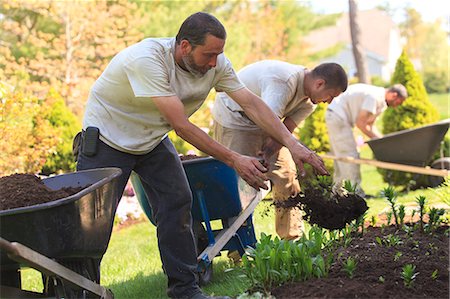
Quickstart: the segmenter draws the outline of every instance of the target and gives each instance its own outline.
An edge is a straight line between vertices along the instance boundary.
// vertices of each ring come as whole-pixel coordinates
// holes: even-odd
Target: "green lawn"
[[[438,110],[440,114],[440,119],[446,119],[450,117],[450,93],[445,93],[447,94],[430,94],[429,96],[430,100],[432,103]]]
[[[156,228],[147,221],[118,231],[114,231],[107,251],[103,259],[101,273],[102,273],[101,284],[111,289],[117,299],[126,298],[168,298],[165,294],[167,280],[161,268],[161,263],[157,246]],[[247,281],[241,277],[237,271],[228,271],[231,267],[225,253],[213,260],[214,275],[210,284],[202,289],[208,294],[236,296],[244,292],[248,287]],[[373,215],[377,215],[389,208],[387,201],[379,196],[380,190],[388,185],[382,180],[375,167],[364,165],[360,168],[362,172],[362,187],[369,194],[378,196],[367,201],[369,206],[368,219]],[[263,201],[256,209],[254,215],[254,224],[257,237],[263,232],[267,234],[276,235],[274,223],[274,211],[270,201]],[[426,189],[400,194],[398,200],[399,204],[416,207],[415,198],[419,195],[425,195],[430,205],[443,205],[442,201],[433,190]],[[449,118],[449,93],[439,95],[430,95],[430,100],[438,109],[441,119]],[[25,270],[23,282],[25,289],[37,291],[42,290],[39,274],[33,270]],[[366,145],[362,150],[361,157],[372,159],[372,153]]]

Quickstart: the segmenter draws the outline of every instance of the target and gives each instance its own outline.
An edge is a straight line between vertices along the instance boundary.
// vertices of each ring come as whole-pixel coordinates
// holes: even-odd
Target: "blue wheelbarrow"
[[[212,277],[212,260],[221,250],[238,251],[242,257],[247,246],[254,247],[256,243],[256,239],[252,219],[252,214],[256,206],[261,199],[260,195],[254,192],[246,193],[250,196],[258,195],[242,210],[241,196],[246,196],[245,188],[252,188],[239,183],[240,179],[235,171],[222,162],[210,157],[206,157],[182,161],[183,166],[186,173],[193,196],[192,213],[194,222],[193,229],[197,247],[199,280],[202,285],[208,283]],[[138,175],[132,172],[131,179],[138,200],[146,215],[153,224],[155,223],[145,191]],[[213,229],[211,224],[212,220],[221,220],[222,229]]]

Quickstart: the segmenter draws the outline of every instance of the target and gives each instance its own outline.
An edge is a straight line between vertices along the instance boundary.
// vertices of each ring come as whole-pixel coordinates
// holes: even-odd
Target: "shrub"
[[[45,114],[42,106],[37,98],[24,91],[18,87],[14,88],[6,84],[0,83],[0,176],[16,173],[35,173],[39,171],[44,164],[47,156],[55,150],[58,140],[54,137],[56,133],[49,120],[42,116]]]
[[[430,102],[423,83],[419,75],[415,70],[413,65],[407,56],[405,51],[403,51],[397,62],[394,74],[392,78],[392,84],[399,83],[403,84],[406,88],[409,96],[402,105],[394,109],[388,108],[383,115],[383,126],[382,130],[384,134],[422,126],[428,124],[438,121],[439,117],[437,110]],[[392,185],[407,187],[412,181],[417,187],[426,183],[418,181],[414,182],[413,179],[417,180],[417,176],[410,173],[401,172],[389,170],[379,169],[379,172],[382,174],[384,181]]]
[[[326,125],[325,120],[325,113],[328,104],[324,103],[319,103],[316,107],[315,111],[306,119],[302,128],[301,129],[297,129],[296,133],[297,133],[301,142],[309,148],[314,151],[318,154],[322,154],[326,153],[330,151],[330,146],[328,134]],[[333,170],[333,162],[328,159],[324,161],[326,167],[331,173]]]
[[[75,115],[69,110],[60,94],[51,89],[44,100],[40,102],[44,110],[44,114],[43,117],[48,120],[51,126],[55,129],[56,135],[53,137],[58,139],[58,142],[53,152],[47,157],[46,161],[41,170],[41,174],[49,175],[55,173],[74,171],[76,166],[72,152],[72,144],[74,136],[80,131],[81,126]]]

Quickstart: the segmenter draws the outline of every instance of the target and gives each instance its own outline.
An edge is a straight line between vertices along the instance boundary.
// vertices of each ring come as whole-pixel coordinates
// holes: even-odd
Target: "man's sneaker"
[[[230,297],[226,296],[210,296],[203,294],[205,293],[200,292],[198,293],[189,298],[192,299],[231,299]]]

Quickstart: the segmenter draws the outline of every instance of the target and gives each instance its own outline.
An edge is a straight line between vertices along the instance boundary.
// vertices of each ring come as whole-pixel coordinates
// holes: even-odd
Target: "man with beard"
[[[223,54],[226,37],[226,32],[222,24],[214,17],[206,13],[199,12],[188,17],[181,26],[176,38],[148,38],[123,50],[115,56],[94,84],[90,92],[83,121],[83,133],[77,166],[77,170],[106,167],[119,167],[122,171],[118,186],[121,195],[131,172],[136,172],[139,176],[147,195],[157,227],[158,243],[163,267],[168,279],[167,294],[173,298],[210,298],[202,293],[198,285],[196,251],[192,230],[191,202],[192,197],[188,182],[178,155],[167,134],[171,129],[175,130],[176,134],[202,151],[222,161],[234,169],[253,189],[268,188],[264,185],[266,168],[255,158],[242,155],[228,149],[212,139],[188,119],[202,104],[212,88],[225,92],[242,107],[247,116],[277,141],[288,148],[299,170],[300,175],[304,175],[303,163],[310,163],[319,174],[328,175],[321,158],[297,142],[286,128],[261,99],[249,91],[238,79],[229,61]]]
[[[313,112],[315,105],[321,102],[329,103],[337,96],[346,90],[348,82],[346,73],[340,65],[335,63],[323,63],[310,70],[303,66],[276,60],[264,60],[248,65],[238,72],[238,77],[250,90],[261,98],[282,121],[289,131],[293,132],[301,122]],[[265,132],[249,119],[241,107],[225,93],[219,92],[216,97],[212,113],[214,120],[214,136],[216,140],[230,149],[244,155],[256,157],[260,154],[267,163],[268,169],[267,175],[271,183],[272,198],[275,203],[284,201],[298,194],[300,187],[296,174],[296,167],[289,151]],[[296,239],[302,235],[303,228],[302,211],[297,208],[279,208],[275,209],[275,221],[276,231],[280,238],[287,240]],[[243,207],[247,206],[252,196],[241,197]],[[241,258],[233,251],[229,255],[235,262]],[[245,191],[245,184],[240,184]],[[254,197],[258,191],[254,190]]]

